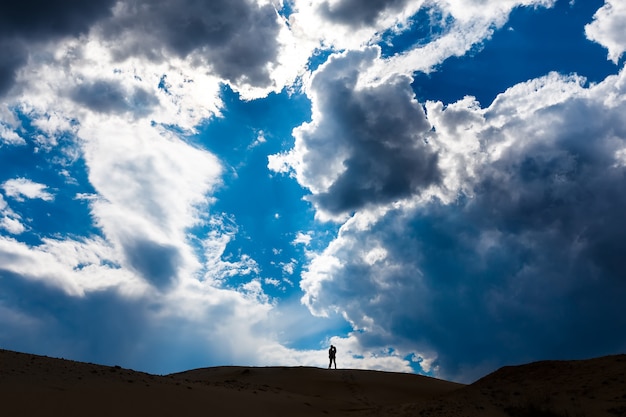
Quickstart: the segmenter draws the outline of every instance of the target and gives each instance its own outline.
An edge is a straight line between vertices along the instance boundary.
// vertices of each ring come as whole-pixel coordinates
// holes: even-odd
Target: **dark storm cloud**
[[[2,51],[2,55],[0,55],[0,97],[6,93],[10,89],[14,82],[15,73],[17,69],[24,65],[27,59],[27,54],[21,41],[4,39],[0,39],[0,51]]]
[[[156,105],[159,101],[155,97],[143,89],[137,88],[130,92],[125,91],[121,85],[113,82],[100,80],[78,86],[71,94],[72,99],[77,102],[84,105],[93,110],[104,113],[117,113],[132,112],[139,115],[143,115],[148,113],[152,107]]]
[[[390,212],[369,231],[344,231],[342,238],[348,241],[334,255],[343,261],[343,266],[331,272],[332,279],[320,282],[321,290],[313,299],[313,306],[335,307],[346,312],[349,319],[369,331],[356,334],[365,346],[392,346],[437,354],[442,376],[468,381],[505,364],[550,358],[585,357],[621,352],[626,348],[626,311],[623,301],[626,297],[626,223],[622,220],[626,209],[626,167],[615,155],[626,146],[626,123],[621,109],[601,106],[598,100],[573,99],[561,104],[548,107],[522,123],[518,120],[499,131],[515,137],[513,144],[494,162],[480,168],[472,197],[464,197],[449,206],[434,202],[411,213]],[[387,255],[383,262],[369,264],[360,254],[377,247],[385,248]],[[500,135],[490,133],[483,137],[485,148]],[[534,129],[535,122],[543,129]]]
[[[23,1],[5,1],[0,3],[0,37],[13,37],[38,40],[43,40],[55,37],[85,33],[94,22],[110,14],[110,8],[115,4],[115,0],[96,0],[87,2],[82,0],[25,0]]]
[[[154,286],[160,289],[164,289],[170,286],[176,278],[179,266],[182,260],[178,249],[172,246],[161,244],[148,240],[143,240],[139,239],[125,244],[125,254],[130,266],[142,276],[147,281]]]
[[[408,0],[342,0],[335,3],[331,6],[327,0],[318,6],[324,17],[332,21],[348,25],[353,27],[368,26],[373,25],[381,14],[386,11],[391,12],[396,12],[401,10],[408,2]]]
[[[13,83],[16,70],[25,63],[32,43],[47,42],[65,36],[75,36],[87,32],[91,25],[96,21],[110,15],[110,9],[115,2],[114,0],[97,0],[93,1],[73,0],[26,0],[24,1],[6,1],[0,2],[0,49],[2,53],[0,57],[0,95],[6,93]]]
[[[242,82],[261,87],[269,86],[271,82],[268,66],[276,60],[278,53],[277,35],[280,29],[275,9],[271,5],[259,6],[248,0],[220,0],[214,1],[178,0],[145,1],[139,0],[120,1],[117,5],[119,12],[111,19],[111,8],[117,3],[112,0],[100,0],[87,2],[80,0],[69,0],[37,1],[30,0],[22,2],[3,2],[0,6],[0,44],[4,53],[0,57],[0,94],[6,93],[13,83],[16,71],[25,64],[31,48],[42,42],[46,42],[66,36],[76,36],[86,33],[99,21],[100,33],[110,40],[113,50],[120,59],[132,56],[145,56],[155,60],[165,59],[164,53],[177,55],[184,58],[193,53],[199,64],[209,66],[221,77],[233,83]]]
[[[277,36],[280,29],[275,9],[271,5],[259,6],[248,0],[216,0],[208,1],[186,0],[162,0],[156,1],[128,0],[116,18],[102,26],[102,34],[107,38],[117,42],[112,46],[120,59],[129,56],[143,55],[155,60],[162,60],[164,51],[184,58],[193,53],[203,64],[212,67],[218,75],[232,82],[244,81],[257,86],[268,86],[270,81],[267,65],[276,59],[278,52]]]
[[[359,209],[370,204],[383,204],[419,193],[430,185],[438,183],[441,177],[437,156],[423,139],[430,127],[422,108],[414,98],[408,77],[398,76],[378,86],[357,88],[357,73],[352,66],[364,66],[369,65],[374,49],[364,53],[351,53],[344,57],[332,60],[313,78],[311,86],[315,99],[315,104],[324,115],[314,130],[302,132],[302,138],[311,155],[317,153],[317,159],[309,159],[307,169],[313,172],[322,170],[328,160],[335,157],[332,153],[338,153],[344,157],[342,162],[344,169],[326,191],[310,197],[322,210],[337,214]]]

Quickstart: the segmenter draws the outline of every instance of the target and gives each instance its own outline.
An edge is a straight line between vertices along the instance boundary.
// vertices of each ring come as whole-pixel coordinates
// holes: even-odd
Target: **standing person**
[[[329,358],[330,360],[328,369],[331,369],[331,365],[334,363],[335,370],[336,368],[337,370],[336,359],[336,348],[332,345],[331,344],[329,351]]]

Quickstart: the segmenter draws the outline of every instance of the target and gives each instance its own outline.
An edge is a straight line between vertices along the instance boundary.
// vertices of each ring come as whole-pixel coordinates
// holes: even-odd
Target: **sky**
[[[418,373],[468,383],[502,366],[546,359],[574,359],[626,352],[626,70],[626,3],[622,0],[184,0],[27,0],[0,4],[0,348],[122,367],[161,374],[208,366],[327,366],[329,344],[337,346],[338,367]]]

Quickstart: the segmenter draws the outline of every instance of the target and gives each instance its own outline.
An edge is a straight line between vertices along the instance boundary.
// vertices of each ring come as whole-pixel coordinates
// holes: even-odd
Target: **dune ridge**
[[[155,375],[122,368],[73,361],[4,350],[0,350],[0,396],[3,416],[175,416],[218,415],[241,416],[396,416],[445,417],[450,416],[519,417],[626,417],[626,354],[579,361],[545,361],[522,365],[505,367],[469,385],[465,385],[420,375],[376,371],[345,369],[332,370],[310,367],[252,367],[230,366],[196,369],[168,375]]]

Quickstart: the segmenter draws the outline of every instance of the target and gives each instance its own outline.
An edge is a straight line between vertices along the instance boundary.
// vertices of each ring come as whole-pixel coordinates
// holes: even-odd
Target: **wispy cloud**
[[[6,196],[14,199],[17,201],[23,201],[26,199],[40,199],[46,201],[50,201],[54,200],[54,195],[47,191],[48,187],[44,184],[38,183],[26,178],[16,178],[5,181],[1,186]]]

